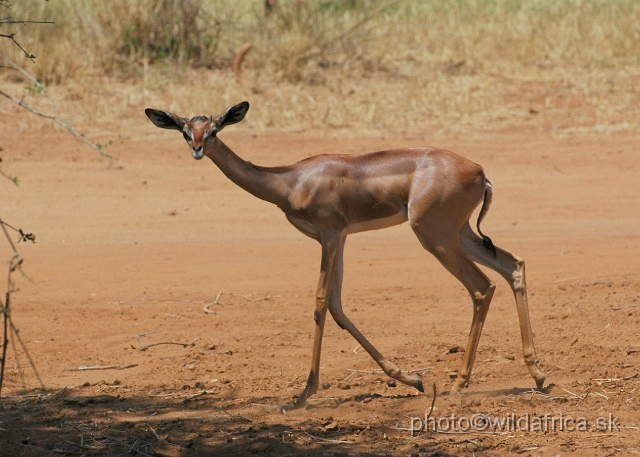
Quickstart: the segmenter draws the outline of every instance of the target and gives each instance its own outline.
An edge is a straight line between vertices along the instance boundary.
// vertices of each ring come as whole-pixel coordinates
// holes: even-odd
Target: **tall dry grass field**
[[[48,85],[50,93],[70,119],[90,127],[91,118],[124,125],[145,106],[161,107],[187,115],[219,112],[224,106],[246,99],[254,105],[245,128],[264,129],[334,128],[336,132],[357,130],[410,131],[501,129],[540,129],[557,134],[638,130],[640,123],[640,5],[637,0],[523,0],[503,1],[481,0],[385,1],[363,0],[280,0],[269,14],[262,1],[200,0],[59,0],[55,1],[23,0],[13,4],[13,15],[23,19],[49,19],[55,24],[13,27],[21,44],[37,57],[32,64],[7,40],[0,40],[0,50]],[[36,105],[47,104],[44,98],[24,90],[25,82],[16,71],[1,69],[0,85]],[[244,59],[241,76],[233,73],[233,59],[246,42],[253,46]],[[1,102],[1,111],[13,109]]]

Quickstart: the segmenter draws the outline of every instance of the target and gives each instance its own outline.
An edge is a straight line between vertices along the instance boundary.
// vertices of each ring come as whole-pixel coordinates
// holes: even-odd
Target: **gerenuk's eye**
[[[187,142],[190,142],[191,141],[191,137],[190,136],[187,132],[183,132],[183,136]]]

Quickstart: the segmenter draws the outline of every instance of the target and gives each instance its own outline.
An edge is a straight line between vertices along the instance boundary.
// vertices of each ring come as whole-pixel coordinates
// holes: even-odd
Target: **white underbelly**
[[[315,239],[320,239],[320,233],[314,225],[301,218],[296,217],[286,212],[285,214],[290,223],[296,227],[299,231],[308,236]]]
[[[399,212],[389,217],[381,218],[350,224],[345,228],[345,235],[366,231],[381,229],[401,224],[408,220],[408,215],[407,208],[405,205]],[[320,239],[320,233],[314,225],[302,218],[296,217],[288,213],[285,213],[288,220],[300,231],[306,235],[316,239]]]
[[[407,207],[405,205],[399,212],[394,215],[388,217],[370,220],[348,225],[346,230],[346,234],[356,233],[366,231],[382,229],[401,224],[407,221],[408,219]]]

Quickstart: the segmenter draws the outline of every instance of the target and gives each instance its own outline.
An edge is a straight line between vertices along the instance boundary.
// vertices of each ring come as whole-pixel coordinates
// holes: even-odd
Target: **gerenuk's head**
[[[200,160],[204,155],[204,145],[211,138],[215,138],[216,134],[226,126],[240,122],[245,116],[250,106],[247,100],[226,109],[223,113],[216,117],[210,116],[197,116],[190,119],[180,117],[165,111],[148,108],[144,112],[154,124],[158,127],[166,129],[173,129],[181,131],[185,139],[191,148],[193,158]]]

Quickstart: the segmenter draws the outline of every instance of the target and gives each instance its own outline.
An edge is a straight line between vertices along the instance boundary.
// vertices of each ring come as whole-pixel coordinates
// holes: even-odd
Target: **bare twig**
[[[267,408],[278,409],[278,406],[276,405],[263,404],[259,403],[253,403],[253,401],[250,405],[253,407],[254,406],[264,407]]]
[[[0,395],[2,388],[6,363],[6,354],[9,342],[8,339],[8,328],[10,321],[10,302],[12,287],[11,275],[19,261],[20,256],[16,249],[14,244],[9,236],[4,222],[0,219],[0,225],[4,233],[8,243],[13,251],[12,256],[9,262],[9,268],[7,278],[7,287],[4,304],[0,302],[0,310],[3,316],[3,328],[2,351],[2,356],[0,359]]]
[[[6,293],[6,298],[1,310],[3,317],[3,328],[2,351],[2,355],[0,358],[0,397],[1,394],[4,376],[4,372],[6,363],[6,354],[8,346],[8,325],[9,315],[10,293],[8,290]]]
[[[157,415],[157,411],[156,411],[151,414],[147,416],[143,419],[142,418],[141,422],[147,422],[148,420],[149,419],[154,416]]]
[[[48,397],[53,398],[60,396],[61,395],[69,389],[69,386],[65,386]]]
[[[591,391],[593,386],[589,386],[588,390],[583,394],[576,404],[575,406],[576,406],[582,402],[589,394]]]
[[[135,335],[136,339],[140,342],[141,346],[141,350],[146,350],[146,346],[141,339],[142,336],[145,336],[150,334],[159,333],[162,331],[160,330],[157,331],[144,333],[142,334],[138,333]]]
[[[9,318],[9,323],[11,332],[17,339],[28,360],[30,365],[33,370],[40,385],[43,390],[46,390],[45,384],[40,376],[38,371],[35,365],[35,363],[31,357],[29,352],[19,333],[19,330],[14,326],[13,322]]]
[[[304,433],[309,437],[316,440],[329,443],[336,444],[354,444],[354,442],[350,441],[327,439],[319,437],[312,435],[307,432],[303,430],[303,434]]]
[[[130,364],[128,365],[116,365],[100,366],[96,365],[92,366],[80,366],[75,370],[79,371],[98,370],[103,370],[116,369],[121,370],[130,368],[138,366],[138,364]]]
[[[576,398],[581,398],[580,396],[564,388],[563,389],[563,390],[571,395]]]
[[[28,79],[34,84],[36,88],[40,89],[44,92],[46,92],[46,87],[30,74],[25,70],[14,62],[2,54],[0,54],[0,58],[6,62],[15,70],[19,72]]]
[[[141,346],[140,350],[144,351],[146,348],[145,344],[144,343],[141,339],[141,335],[139,334],[134,335],[139,342]]]
[[[550,395],[543,392],[536,391],[532,389],[531,391],[527,391],[519,395],[524,395],[529,394],[541,396],[547,399],[552,400],[562,400],[567,399],[568,395]],[[516,396],[518,395],[513,395]]]
[[[149,429],[153,434],[156,439],[157,439],[158,443],[162,442],[161,438],[159,436],[156,432],[154,428],[147,422],[146,424]]]
[[[589,394],[591,392],[592,386],[589,386],[589,387],[586,392],[582,395],[578,395],[564,388],[563,389],[563,390],[571,395],[579,401],[576,404],[576,406],[582,402]]]
[[[17,186],[19,185],[19,180],[17,177],[8,175],[0,168],[0,175],[11,181]],[[3,148],[0,148],[0,152],[2,149]],[[1,162],[1,157],[0,160]]]
[[[7,38],[11,40],[24,54],[27,58],[28,58],[33,62],[34,62],[35,56],[27,52],[20,44],[15,38],[15,33],[11,33],[9,34],[0,34],[0,38]],[[14,21],[10,23],[16,23],[16,21]]]
[[[262,301],[270,300],[271,298],[280,297],[280,295],[268,295],[260,297],[254,298],[251,297],[255,294],[252,293],[248,294],[242,294],[234,293],[230,295],[234,295],[242,297],[251,302],[255,302]]]
[[[347,370],[353,372],[342,381],[342,382],[346,382],[348,380],[357,373],[362,373],[374,375],[372,374],[381,374],[385,372],[382,370],[363,370],[349,369]]]
[[[162,342],[152,343],[146,346],[145,349],[141,349],[141,350],[145,350],[151,347],[157,346],[160,345],[179,345],[185,347],[190,347],[195,346],[195,341],[190,342],[192,343],[169,342]]]
[[[245,416],[238,414],[234,416],[226,410],[222,411],[229,416],[233,418],[239,418],[247,422],[253,422],[253,420]]]
[[[607,383],[620,381],[624,381],[638,377],[638,373],[634,373],[634,374],[621,378],[594,378],[590,380],[594,382],[601,383],[605,382]]]
[[[138,333],[137,335],[141,337],[153,334],[161,333],[163,331],[161,330],[156,330],[158,331],[154,331],[143,333]]]
[[[216,392],[214,389],[209,389],[211,390],[203,390],[184,399],[184,402],[187,402],[196,398],[203,396],[207,394],[212,394]]]
[[[638,305],[636,304],[630,304],[632,305],[620,306],[610,308],[613,310],[621,310],[627,308],[635,307]]]
[[[44,85],[37,79],[20,66],[4,55],[0,53],[0,58],[11,66],[6,68],[11,68],[19,72],[34,85],[35,88],[38,93],[42,93],[49,101],[57,112],[60,113],[61,111],[59,107],[56,103],[50,96],[45,85]],[[79,137],[91,147],[106,157],[111,158],[111,156],[101,152],[102,149],[112,143],[113,143],[113,139],[106,143],[94,145],[89,142],[83,137]],[[18,104],[33,112],[33,110],[28,107],[20,100]],[[63,121],[61,125],[69,130],[70,127],[67,122]],[[12,180],[17,184],[17,179],[13,178]],[[70,132],[75,135],[78,136],[77,132]],[[16,98],[11,100],[16,102]],[[55,116],[50,116],[52,120]],[[8,95],[3,93],[6,97]],[[69,128],[65,127],[66,124]]]
[[[149,348],[160,345],[179,345],[185,347],[190,347],[195,346],[195,340],[190,343],[170,342],[160,342],[152,343],[147,345],[142,341],[141,337],[151,333],[141,334],[135,334],[136,339],[140,342],[141,347],[140,348],[141,351],[145,351]],[[156,332],[150,332],[153,333],[158,333]]]
[[[106,158],[112,158],[112,156],[101,151],[101,146],[92,143],[79,133],[72,127],[68,124],[62,121],[55,116],[50,115],[42,113],[32,108],[24,103],[23,100],[19,100],[0,90],[0,94],[18,105],[34,114],[44,118],[52,120],[64,128],[87,145],[96,151],[102,156]]]
[[[1,394],[7,358],[6,355],[9,342],[8,335],[13,343],[14,337],[18,340],[43,389],[44,385],[26,347],[12,321],[10,313],[11,295],[13,288],[12,273],[20,269],[23,261],[7,231],[7,227],[17,231],[21,234],[22,239],[29,240],[35,243],[35,237],[31,234],[26,234],[20,229],[16,229],[7,224],[0,217],[0,225],[7,241],[12,251],[12,255],[9,261],[9,266],[7,276],[7,286],[4,303],[0,302],[0,313],[3,317],[3,326],[2,355],[0,359],[0,394]],[[17,359],[17,349],[14,343],[12,346]]]
[[[610,399],[609,398],[609,397],[605,395],[598,392],[593,392],[593,394],[601,397],[605,399],[606,400]]]
[[[208,314],[213,314],[214,312],[209,309],[209,305],[210,306],[214,304],[217,305],[219,304],[219,300],[222,294],[222,290],[221,292],[219,292],[214,301],[211,303],[206,304],[203,308],[203,311]]]
[[[21,365],[16,343],[13,332],[9,332],[10,340],[10,344],[12,348],[16,366],[15,367],[19,374],[23,389],[26,390],[26,384],[24,372],[25,367]]]
[[[412,428],[411,429],[411,433],[413,437],[419,437],[421,433],[422,432],[429,429],[428,428],[429,420],[431,416],[435,406],[435,404],[437,393],[436,386],[435,381],[432,386],[433,388],[433,396],[431,406],[428,414],[426,417],[424,422],[422,426],[418,431],[417,429],[417,435],[413,435],[416,431]]]
[[[430,409],[430,410],[427,416],[426,421],[428,424],[428,421],[431,416],[434,409],[436,397],[437,395],[437,391],[435,381],[432,385],[433,389],[433,394],[432,403]]]
[[[46,20],[17,20],[11,17],[1,18],[0,23],[7,24],[19,24],[23,25],[30,24],[55,24],[51,21]],[[1,3],[2,6],[8,7],[8,5]],[[4,36],[5,35],[0,35],[0,36]]]
[[[191,300],[183,299],[165,298],[143,297],[122,301],[117,301],[113,304],[119,305],[137,302],[142,301],[161,301],[178,302],[198,304],[203,304],[211,302],[211,298],[204,300]],[[218,297],[223,293],[219,292]]]

